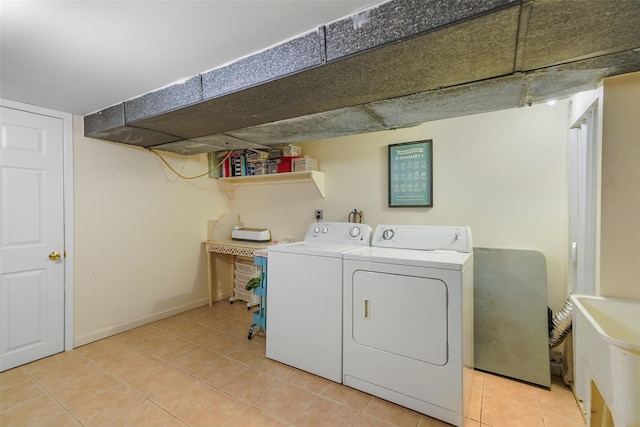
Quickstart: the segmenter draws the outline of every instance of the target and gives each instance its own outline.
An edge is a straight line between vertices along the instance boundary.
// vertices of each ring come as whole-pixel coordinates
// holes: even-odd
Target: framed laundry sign
[[[389,183],[389,207],[433,207],[432,139],[413,142],[388,145]]]

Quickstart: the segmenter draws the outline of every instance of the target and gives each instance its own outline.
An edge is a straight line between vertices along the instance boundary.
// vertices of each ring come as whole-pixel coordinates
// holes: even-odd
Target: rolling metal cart
[[[267,250],[260,250],[255,252],[254,257],[254,264],[258,265],[260,269],[259,277],[260,279],[260,284],[254,290],[254,294],[258,296],[259,300],[258,310],[254,311],[252,315],[252,320],[253,322],[249,329],[248,335],[248,339],[251,340],[254,334],[259,333],[262,329],[266,334],[266,307],[267,285]]]

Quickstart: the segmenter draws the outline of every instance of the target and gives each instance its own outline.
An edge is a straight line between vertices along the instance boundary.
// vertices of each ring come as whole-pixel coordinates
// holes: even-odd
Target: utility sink
[[[640,426],[640,301],[626,300],[584,295],[572,295],[571,299],[574,305],[573,316],[573,323],[576,351],[576,395],[582,401],[589,425],[625,427]]]

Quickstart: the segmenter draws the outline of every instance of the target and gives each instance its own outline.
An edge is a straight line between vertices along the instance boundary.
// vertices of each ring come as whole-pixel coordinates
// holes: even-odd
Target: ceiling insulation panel
[[[513,0],[391,0],[318,28],[298,37],[230,64],[111,107],[85,117],[85,135],[134,145],[190,154],[234,148],[252,148],[411,126],[433,120],[524,106],[554,97],[559,98],[596,87],[602,78],[640,70],[640,10],[636,0],[601,1]]]

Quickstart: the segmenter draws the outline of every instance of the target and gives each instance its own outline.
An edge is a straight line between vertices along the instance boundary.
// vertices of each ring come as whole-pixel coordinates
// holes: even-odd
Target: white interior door
[[[572,269],[571,274],[571,292],[577,294],[599,295],[599,276],[598,209],[598,190],[599,180],[598,173],[602,139],[602,122],[601,93],[598,93],[594,100],[585,104],[584,108],[575,112],[576,119],[570,130],[569,162],[570,170],[570,233]],[[590,385],[583,355],[574,353],[573,361],[574,387],[577,398],[582,400],[590,395]],[[573,334],[573,349],[581,348],[579,334]],[[589,409],[586,403],[584,409]]]
[[[0,184],[2,205],[0,211],[0,371],[8,369],[65,350],[64,218],[63,158],[64,154],[63,120],[56,118],[0,106]]]
[[[597,291],[597,184],[599,141],[598,111],[597,102],[589,107],[572,127],[570,131],[569,149],[570,155],[570,235],[572,269],[571,270],[571,293],[596,295]]]

